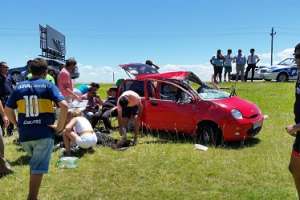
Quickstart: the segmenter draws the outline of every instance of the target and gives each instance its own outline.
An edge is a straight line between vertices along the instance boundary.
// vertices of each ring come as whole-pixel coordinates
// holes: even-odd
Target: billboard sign
[[[65,52],[66,54],[65,46],[66,48],[65,41],[65,36],[61,33],[47,24],[46,27],[44,27],[40,25],[40,47],[42,50],[42,56],[44,56],[48,58],[51,58],[63,60],[65,59]]]

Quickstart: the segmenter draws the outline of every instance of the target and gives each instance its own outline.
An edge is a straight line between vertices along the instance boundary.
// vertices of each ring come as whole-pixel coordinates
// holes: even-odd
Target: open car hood
[[[128,77],[132,77],[129,75],[133,75],[135,77],[140,75],[149,74],[155,74],[159,73],[157,68],[154,66],[149,65],[141,63],[131,63],[129,64],[124,64],[118,65],[130,76]]]

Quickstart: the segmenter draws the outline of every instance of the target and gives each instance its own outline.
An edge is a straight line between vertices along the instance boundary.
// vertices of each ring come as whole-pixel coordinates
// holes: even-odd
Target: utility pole
[[[270,34],[271,36],[271,67],[273,64],[273,41],[274,37],[276,34],[276,32],[274,32],[274,29],[273,26]]]

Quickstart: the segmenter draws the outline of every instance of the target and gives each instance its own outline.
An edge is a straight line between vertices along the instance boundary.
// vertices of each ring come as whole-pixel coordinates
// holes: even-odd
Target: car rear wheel
[[[222,144],[223,142],[223,138],[220,130],[216,127],[212,125],[208,124],[204,124],[199,127],[197,138],[198,141],[197,142],[203,145],[207,145],[218,146]]]
[[[280,82],[286,82],[288,79],[288,75],[284,73],[280,73],[277,77],[277,81]]]

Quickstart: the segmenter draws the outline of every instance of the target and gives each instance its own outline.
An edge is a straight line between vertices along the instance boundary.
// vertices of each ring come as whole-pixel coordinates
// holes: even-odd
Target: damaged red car
[[[128,74],[131,78],[124,80],[118,89],[120,94],[127,90],[132,90],[138,93],[142,98],[143,109],[142,124],[144,128],[151,130],[188,134],[196,138],[198,143],[205,144],[219,145],[226,141],[242,141],[255,136],[259,133],[263,125],[264,118],[262,113],[258,106],[251,102],[234,95],[232,93],[209,87],[198,78],[194,73],[186,71],[180,71],[159,73],[157,68],[150,65],[135,63],[131,64],[120,65]]]

